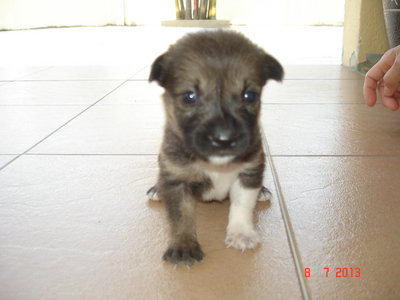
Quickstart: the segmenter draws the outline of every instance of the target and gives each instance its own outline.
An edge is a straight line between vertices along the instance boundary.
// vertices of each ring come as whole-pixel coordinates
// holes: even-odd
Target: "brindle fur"
[[[241,165],[243,169],[239,175],[240,182],[244,187],[261,189],[264,169],[264,156],[258,120],[260,109],[262,88],[268,79],[282,80],[284,70],[277,61],[242,35],[231,31],[207,31],[187,35],[169,48],[167,52],[157,58],[152,65],[149,81],[156,81],[166,90],[163,96],[166,113],[166,121],[162,146],[159,158],[160,171],[156,188],[159,198],[165,202],[171,227],[171,241],[162,259],[178,264],[190,265],[204,257],[196,236],[195,215],[195,199],[201,199],[203,194],[213,188],[213,183],[203,169],[207,168],[221,171]],[[221,150],[219,155],[234,155],[234,160],[226,165],[219,166],[210,164],[208,160],[214,150],[207,139],[208,133],[222,125],[235,131],[237,141],[235,149]],[[184,102],[182,96],[190,90],[198,95],[198,103],[190,104]],[[254,103],[244,103],[243,93],[249,90],[256,93],[258,97]]]

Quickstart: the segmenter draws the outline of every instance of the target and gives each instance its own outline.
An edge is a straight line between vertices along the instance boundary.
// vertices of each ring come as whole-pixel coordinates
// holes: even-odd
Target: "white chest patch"
[[[211,179],[213,187],[202,195],[203,200],[206,201],[216,200],[221,201],[225,199],[228,195],[233,183],[237,178],[242,169],[240,166],[230,167],[224,166],[220,166],[222,167],[217,167],[204,169],[205,174]]]

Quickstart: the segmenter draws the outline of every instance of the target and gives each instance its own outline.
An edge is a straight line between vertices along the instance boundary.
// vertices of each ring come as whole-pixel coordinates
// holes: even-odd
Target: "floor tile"
[[[31,75],[27,76],[22,79],[27,80],[125,80],[130,78],[142,69],[142,67],[137,67],[129,66],[125,67],[121,66],[59,66],[55,67],[49,68]]]
[[[353,104],[343,105],[337,104],[299,105],[264,105],[262,120],[270,148],[273,155],[400,155],[400,112],[392,112],[380,105],[372,108],[362,104]]]
[[[198,30],[198,28],[169,28],[158,26],[107,26],[103,27],[87,27],[53,28],[34,30],[0,32],[0,42],[3,46],[0,50],[0,66],[26,65],[41,66],[41,65],[50,66],[122,66],[131,65],[141,67],[143,62],[150,63],[149,58],[153,59],[164,51],[169,45],[186,32]]]
[[[17,156],[13,155],[0,155],[0,168],[1,168],[15,157]]]
[[[164,114],[162,105],[145,104],[130,105],[95,106],[42,143],[30,151],[30,153],[82,154],[158,154],[163,130],[164,118]]]
[[[153,60],[184,34],[201,30],[201,28],[178,28],[154,26],[110,26],[106,27],[52,28],[38,30],[1,32],[0,37],[0,42],[3,46],[0,50],[0,66],[33,65],[57,66],[62,65],[115,65],[124,66],[128,64],[139,65],[144,62],[150,65]],[[233,26],[229,28],[243,33],[256,43],[278,58],[282,63],[333,64],[340,64],[341,60],[343,35],[343,28],[338,26]]]
[[[343,38],[343,28],[338,26],[332,26],[328,27],[324,26],[233,26],[232,29],[243,33],[258,45],[277,58],[281,63],[288,64],[303,64],[303,67],[313,64],[334,64],[339,65],[341,62]]]
[[[287,65],[283,65],[285,73],[284,80],[349,80],[363,80],[363,76],[345,67],[338,65],[302,65],[291,64]],[[136,74],[130,79],[139,80],[148,80],[151,68],[149,63],[149,66],[145,68]]]
[[[362,80],[363,76],[360,74],[353,71],[348,68],[338,65],[284,65],[285,73],[284,79],[287,80],[302,79],[329,80],[340,79],[344,80],[355,79]]]
[[[139,103],[153,104],[157,105],[162,106],[161,96],[163,92],[163,89],[155,83],[150,84],[146,81],[129,81],[125,83],[114,92],[101,101],[98,105],[129,105]]]
[[[31,75],[35,73],[46,69],[48,67],[26,67],[20,66],[22,67],[0,67],[0,80],[3,81],[17,80],[25,76]]]
[[[20,154],[55,130],[60,126],[69,120],[85,108],[85,106],[63,106],[53,107],[37,106],[39,107],[31,106],[28,107],[24,106],[0,106],[0,154]]]
[[[0,252],[2,295],[8,299],[161,299],[199,299],[235,299],[265,299],[265,294],[272,299],[301,299],[300,293],[277,202],[274,198],[270,204],[258,203],[256,215],[263,244],[255,250],[242,253],[232,249],[227,249],[223,243],[228,213],[228,203],[198,203],[197,211],[198,237],[206,256],[203,263],[194,265],[191,269],[173,267],[161,261],[161,256],[167,244],[168,229],[163,204],[158,202],[148,203],[144,193],[155,181],[157,174],[157,156],[60,156],[31,155],[22,157],[0,173],[0,217],[1,223]],[[267,185],[272,186],[271,176],[267,176]]]
[[[284,80],[350,80],[363,80],[363,76],[345,67],[338,65],[303,65],[291,64],[285,65],[283,65],[285,71]],[[151,63],[147,67],[143,69],[130,79],[139,80],[148,80],[151,68]]]
[[[0,88],[0,105],[89,105],[103,97],[119,85],[121,81],[16,81]]]
[[[151,63],[146,67],[134,75],[131,79],[133,80],[148,81],[151,69]],[[153,58],[156,59],[156,58],[157,57]]]
[[[400,286],[398,282],[400,275],[399,265],[400,261],[400,228],[398,224],[400,217],[400,171],[400,157],[351,158],[345,157],[336,158],[276,157],[274,159],[282,188],[304,267],[311,268],[311,275],[307,280],[311,291],[312,299],[400,299]],[[348,278],[336,277],[335,268],[348,268]],[[361,276],[357,277],[357,270],[353,270],[353,277],[350,277],[350,268],[359,268]],[[330,272],[327,279],[324,267],[330,267]],[[339,271],[337,275],[346,276]]]
[[[280,104],[293,103],[305,104],[312,103],[316,104],[335,103],[364,103],[362,92],[364,80],[284,80],[282,83],[271,81],[265,87],[263,94],[263,102]]]

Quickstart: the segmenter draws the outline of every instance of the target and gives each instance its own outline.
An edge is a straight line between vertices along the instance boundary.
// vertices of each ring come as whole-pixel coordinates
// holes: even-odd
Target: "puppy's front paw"
[[[272,196],[272,194],[269,190],[269,189],[264,186],[262,186],[258,199],[259,202],[265,202],[271,200]]]
[[[151,187],[149,190],[148,190],[146,194],[149,200],[154,201],[160,201],[159,197],[158,196],[158,190],[156,186]]]
[[[192,265],[197,261],[201,261],[203,258],[203,253],[198,242],[194,241],[188,243],[183,243],[177,244],[170,246],[164,254],[163,259],[170,262],[175,265],[183,264],[188,267]]]
[[[260,241],[258,233],[254,230],[252,229],[248,229],[250,230],[242,230],[228,231],[225,241],[225,243],[228,247],[232,247],[238,250],[245,251],[243,250],[250,249],[254,249]]]

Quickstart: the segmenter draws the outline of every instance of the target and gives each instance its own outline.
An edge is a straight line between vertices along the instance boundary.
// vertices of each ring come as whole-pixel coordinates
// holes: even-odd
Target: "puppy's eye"
[[[187,104],[192,104],[196,102],[198,98],[196,93],[194,92],[188,92],[184,93],[182,97],[184,102]]]
[[[257,100],[258,96],[257,93],[250,91],[246,91],[245,93],[244,91],[243,97],[243,101],[247,102],[248,103],[253,103]]]

